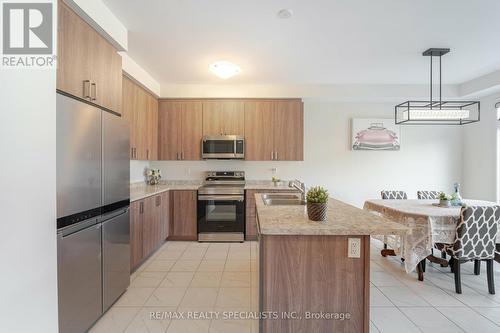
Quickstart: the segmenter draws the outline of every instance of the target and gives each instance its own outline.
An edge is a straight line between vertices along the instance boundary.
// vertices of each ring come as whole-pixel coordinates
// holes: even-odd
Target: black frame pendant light
[[[402,125],[464,125],[480,121],[480,101],[442,101],[441,57],[451,50],[447,48],[431,48],[425,51],[421,55],[430,57],[430,100],[426,101],[407,101],[395,106],[395,123]],[[433,100],[433,57],[438,57],[439,61],[439,100]]]

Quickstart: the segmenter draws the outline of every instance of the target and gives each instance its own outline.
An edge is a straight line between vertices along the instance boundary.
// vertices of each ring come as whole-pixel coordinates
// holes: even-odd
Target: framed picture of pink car
[[[393,119],[352,119],[352,150],[381,150],[396,151],[400,150],[401,141],[400,130],[400,126],[395,124]]]

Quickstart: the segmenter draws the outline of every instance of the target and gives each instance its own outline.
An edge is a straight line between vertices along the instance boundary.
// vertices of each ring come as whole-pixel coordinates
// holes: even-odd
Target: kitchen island
[[[409,228],[384,218],[334,199],[330,198],[328,206],[328,222],[315,222],[308,219],[305,205],[266,205],[261,194],[255,194],[256,203],[259,251],[259,310],[267,316],[260,319],[260,333],[295,332],[357,332],[369,332],[369,310],[370,234],[405,234]],[[352,248],[349,255],[348,246],[349,242]]]

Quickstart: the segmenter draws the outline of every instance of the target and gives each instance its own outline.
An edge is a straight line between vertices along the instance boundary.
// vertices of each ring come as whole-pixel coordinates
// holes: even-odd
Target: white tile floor
[[[251,320],[193,319],[150,319],[151,313],[159,313],[197,311],[257,311],[258,284],[256,270],[256,242],[229,244],[205,244],[194,242],[168,242],[132,275],[130,288],[107,313],[94,326],[90,332],[111,332],[214,333],[244,333],[257,332],[257,322]],[[398,257],[380,257],[381,243],[372,240],[371,259],[371,319],[370,332],[390,333],[395,332],[500,332],[500,282],[497,282],[498,295],[489,295],[487,291],[485,266],[479,276],[474,276],[472,263],[463,265],[463,294],[457,295],[454,290],[453,276],[448,269],[428,263],[424,282],[417,281],[415,274],[407,275]],[[500,281],[500,264],[495,264],[495,280]]]

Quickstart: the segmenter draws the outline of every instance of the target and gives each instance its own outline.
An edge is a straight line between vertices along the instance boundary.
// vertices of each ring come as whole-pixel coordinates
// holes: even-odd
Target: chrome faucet
[[[305,183],[300,181],[296,179],[297,180],[291,181],[289,183],[289,187],[291,187],[297,189],[301,194],[301,200],[305,201],[306,199],[306,188]]]

